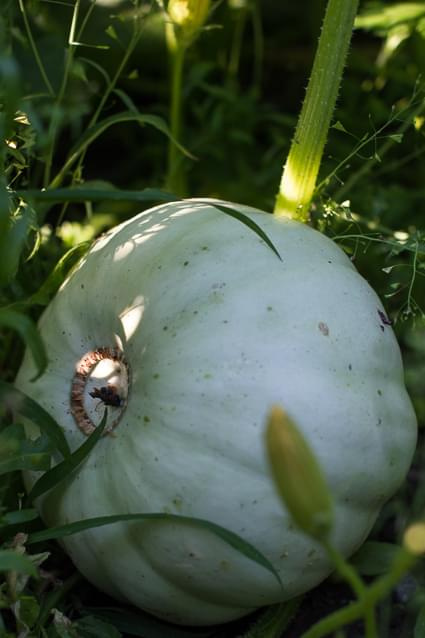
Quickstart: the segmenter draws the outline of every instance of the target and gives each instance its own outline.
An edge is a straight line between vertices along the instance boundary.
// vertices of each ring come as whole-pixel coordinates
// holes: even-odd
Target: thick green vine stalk
[[[308,221],[309,213],[309,205],[313,195],[322,156],[345,64],[358,5],[358,0],[329,0],[310,79],[295,134],[283,172],[274,212],[276,216],[286,216],[304,222]]]

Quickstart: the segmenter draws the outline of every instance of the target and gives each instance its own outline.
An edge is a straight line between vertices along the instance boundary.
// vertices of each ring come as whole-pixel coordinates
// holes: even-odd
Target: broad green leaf
[[[31,353],[38,372],[30,381],[34,381],[42,375],[46,368],[48,363],[47,355],[44,344],[35,324],[30,317],[21,313],[16,310],[8,308],[0,308],[0,326],[6,327],[17,332],[25,343]]]
[[[25,431],[23,426],[19,424],[15,424],[3,429],[0,433],[0,475],[15,471],[30,470],[44,471],[49,469],[51,460],[52,449],[50,440],[44,434],[34,441],[25,438]]]
[[[12,550],[0,550],[0,572],[16,571],[24,573],[37,578],[37,570],[29,558]]]
[[[28,522],[30,522],[37,519],[39,515],[36,509],[32,508],[25,508],[27,509],[15,510],[17,511],[6,512],[0,515],[0,527],[6,526],[19,525],[23,525]]]
[[[66,439],[61,428],[56,422],[39,404],[19,390],[7,383],[0,380],[0,402],[4,408],[12,412],[12,414],[18,414],[27,418],[39,427],[39,429],[47,435],[54,445],[60,452],[64,458],[70,455],[70,450]]]
[[[370,576],[377,576],[388,573],[396,555],[400,551],[400,547],[394,544],[374,541],[367,541],[353,556],[350,561],[361,575]]]
[[[379,6],[375,8],[372,4],[364,10],[362,14],[357,16],[355,22],[355,28],[359,28],[367,30],[379,31],[384,31],[392,29],[400,24],[413,23],[425,15],[425,6],[423,2],[400,2],[387,6]]]
[[[170,624],[160,620],[140,610],[136,612],[126,608],[104,607],[99,608],[93,607],[84,607],[83,610],[93,616],[104,620],[110,623],[125,635],[136,636],[142,638],[207,638],[217,635],[217,628],[194,627],[189,629]]]
[[[45,190],[40,190],[32,189],[16,191],[16,194],[23,199],[44,202],[58,203],[63,202],[86,202],[84,201],[97,202],[115,201],[122,202],[126,201],[141,202],[166,202],[179,201],[179,198],[162,190],[149,188],[139,191],[134,191],[102,189],[95,189],[80,187],[72,188],[57,188]]]
[[[91,518],[44,530],[29,535],[27,544],[54,539],[58,539],[89,529],[119,522],[136,522],[153,521],[170,522],[177,524],[189,525],[209,531],[247,558],[255,562],[273,574],[277,581],[281,583],[279,575],[269,560],[252,545],[236,534],[212,522],[202,519],[171,514],[159,513],[140,513],[138,514],[124,514]],[[100,425],[92,436],[99,430]]]
[[[17,602],[14,606],[14,610],[15,616],[21,625],[25,626],[29,629],[32,629],[36,622],[39,614],[40,607],[36,597],[22,594],[18,598]]]
[[[86,616],[76,621],[75,626],[79,637],[84,638],[99,638],[100,635],[103,638],[121,638],[121,634],[116,627],[106,621],[100,619],[93,616]]]
[[[86,458],[94,446],[101,437],[107,421],[107,408],[100,424],[80,447],[74,452],[58,464],[41,476],[32,488],[28,496],[29,500],[32,501],[57,485],[67,478]]]

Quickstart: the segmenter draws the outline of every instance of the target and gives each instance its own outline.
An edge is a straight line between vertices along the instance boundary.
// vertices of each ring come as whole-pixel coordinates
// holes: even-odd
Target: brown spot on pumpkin
[[[324,336],[328,336],[329,334],[329,329],[328,325],[324,322],[319,322],[318,327],[320,331]]]

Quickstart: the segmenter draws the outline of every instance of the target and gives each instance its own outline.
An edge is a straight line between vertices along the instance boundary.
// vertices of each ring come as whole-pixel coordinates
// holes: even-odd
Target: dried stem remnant
[[[76,371],[73,378],[71,388],[71,412],[75,420],[78,427],[85,435],[89,436],[96,428],[95,424],[87,413],[84,403],[86,385],[92,371],[101,361],[106,360],[116,363],[121,370],[125,369],[126,377],[126,385],[128,386],[130,378],[129,366],[124,356],[122,351],[117,348],[104,347],[95,349],[86,353],[76,364]],[[127,401],[128,387],[126,391],[119,395],[120,400],[119,405],[120,412],[115,420],[105,428],[104,434],[110,433],[118,424],[125,409]]]

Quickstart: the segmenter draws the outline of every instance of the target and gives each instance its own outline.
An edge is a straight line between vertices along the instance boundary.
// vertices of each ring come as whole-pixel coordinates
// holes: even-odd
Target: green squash
[[[236,204],[226,204],[253,220],[273,242],[282,259],[251,228],[214,207],[215,201],[188,200],[159,206],[130,219],[97,240],[66,281],[40,320],[40,329],[49,353],[49,370],[33,383],[34,364],[27,354],[17,378],[17,386],[35,399],[59,421],[73,450],[102,418],[104,402],[109,404],[109,433],[100,440],[82,467],[67,481],[37,501],[47,525],[58,525],[94,516],[147,512],[164,512],[206,519],[232,531],[258,548],[280,573],[282,587],[270,572],[232,548],[207,529],[168,520],[113,524],[67,537],[62,542],[78,569],[101,590],[172,622],[199,625],[219,623],[240,617],[256,608],[293,597],[317,585],[333,569],[320,546],[296,529],[280,500],[272,480],[264,444],[265,420],[271,406],[279,403],[298,424],[321,463],[335,501],[335,525],[331,540],[347,556],[365,540],[382,506],[402,482],[411,461],[416,439],[416,419],[404,385],[401,354],[379,298],[336,244],[308,226]]]

